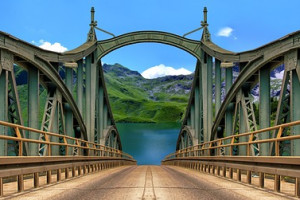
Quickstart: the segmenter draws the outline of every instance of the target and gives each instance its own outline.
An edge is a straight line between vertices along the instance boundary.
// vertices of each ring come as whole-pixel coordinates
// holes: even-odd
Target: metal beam
[[[197,140],[198,138],[199,131],[200,119],[200,104],[199,91],[199,87],[196,81],[195,90],[195,94],[194,98],[195,106],[195,134],[194,136]]]
[[[96,93],[98,93],[97,88],[98,88],[97,84],[97,75],[98,77],[97,71],[97,67],[96,56],[97,56],[96,52],[94,52],[92,53],[91,68],[91,98],[90,102],[91,106],[90,115],[91,113],[91,119],[90,124],[91,122],[91,142],[94,142],[95,136],[95,122],[96,100]]]
[[[86,75],[85,80],[85,90],[86,104],[85,121],[87,133],[88,139],[88,141],[91,141],[91,138],[93,138],[91,134],[91,122],[92,118],[91,111],[92,107],[91,106],[91,92],[92,88],[91,77],[91,67],[92,69],[91,63],[92,59],[92,55],[90,55],[86,57],[85,64],[86,71],[85,72]]]
[[[239,109],[238,113],[239,111],[239,133],[243,133],[247,132],[247,127],[246,123],[247,117],[248,116],[244,115],[244,109],[242,105],[242,103],[240,103]],[[241,156],[247,156],[247,149],[245,145],[243,145],[238,147],[239,152],[238,155]],[[248,136],[244,136],[239,138],[239,142],[247,142],[248,140]],[[243,95],[241,90],[240,95]],[[235,117],[237,117],[236,115]]]
[[[99,132],[98,130],[99,138],[99,142],[100,144],[100,139],[103,139],[104,137],[103,133],[104,125],[104,94],[103,87],[101,84],[99,87],[99,91],[98,95],[99,95],[98,99],[99,103],[98,102],[99,116],[98,120],[99,126]]]
[[[0,75],[0,115],[0,120],[3,121],[7,121],[8,107],[8,95],[7,97],[8,91],[8,81],[7,76],[8,72],[4,70],[3,70],[1,74]],[[0,140],[0,156],[6,156],[7,154],[7,141],[5,140]],[[0,126],[0,135],[7,135],[7,128],[3,126]]]
[[[213,97],[212,93],[213,87],[213,72],[212,74],[213,67],[212,58],[211,56],[207,54],[207,91],[207,104],[203,106],[207,106],[207,133],[204,134],[207,134],[207,139],[206,141],[210,140],[211,136],[211,131],[213,124]]]
[[[204,134],[203,133],[203,94],[202,77],[202,72],[201,61],[199,60],[197,60],[197,64],[195,72],[199,71],[198,72],[198,79],[199,97],[199,120],[196,122],[200,124],[199,125],[198,130],[199,128],[198,135],[198,144],[202,143],[203,141]]]
[[[231,135],[231,133],[233,129],[233,107],[234,107],[232,103],[230,103],[226,110],[225,117],[225,130],[224,137]],[[228,92],[232,85],[233,74],[232,73],[232,68],[226,68],[225,71],[225,91],[227,96]]]
[[[266,66],[264,68],[260,69],[259,74],[259,125],[260,129],[270,127],[270,117],[271,113],[270,106],[270,70],[271,69]],[[269,154],[269,143],[263,143],[261,144],[260,145],[260,155],[263,156],[268,156]],[[269,132],[265,132],[261,134],[260,135],[260,140],[262,139],[266,139],[270,138]]]
[[[293,121],[300,120],[300,110],[299,106],[300,92],[300,84],[298,76],[295,69],[291,73],[291,97],[290,101],[291,107],[290,106],[291,117],[291,121]],[[300,140],[292,140],[291,143],[291,155],[294,156],[300,156]],[[299,135],[300,133],[300,125],[296,126],[294,126],[291,131],[293,135]]]
[[[55,109],[52,123],[52,130],[49,131],[56,133],[59,133],[59,106],[57,105],[52,109]],[[51,152],[53,156],[57,156],[60,155],[60,151],[59,146],[55,145],[52,145],[51,150]],[[57,137],[50,137],[49,140],[53,142],[59,142],[59,138]]]
[[[221,66],[220,68],[221,61],[217,59],[215,59],[215,110],[216,116],[221,106],[221,88],[222,84],[221,79]]]
[[[191,123],[191,128],[194,129],[195,129],[195,106],[193,103],[190,108],[191,110],[190,109]]]
[[[73,116],[72,111],[69,105],[66,103],[64,107],[65,107],[65,121],[66,131],[66,135],[73,137],[74,137],[73,122]],[[73,90],[72,84],[73,82],[73,69],[71,68],[66,67],[66,72],[65,83],[71,94],[74,92],[72,92]]]
[[[39,129],[39,73],[38,69],[32,66],[31,65],[29,69],[28,67],[28,125],[29,127]],[[33,156],[37,156],[40,154],[38,153],[39,149],[38,144],[33,143],[29,143],[29,153],[28,155]],[[38,134],[29,132],[29,138],[32,139],[39,139],[39,135]]]
[[[106,104],[104,104],[103,111],[103,129],[106,129],[107,127],[107,123],[108,119],[107,121],[108,115],[108,109]]]
[[[203,52],[203,65],[201,62],[202,78],[202,84],[203,112],[203,130],[204,138],[203,136],[204,142],[205,142],[209,141],[212,123],[212,78],[211,80],[212,74],[212,57]]]
[[[77,74],[77,106],[81,114],[83,114],[83,61],[82,59],[77,62],[78,63]]]
[[[74,137],[75,136],[74,132],[73,121],[73,114],[71,109],[68,103],[66,103],[64,104],[65,116],[65,134],[69,136]],[[66,67],[66,72],[65,83],[67,87],[71,94],[73,94],[73,69],[68,67]],[[67,151],[69,155],[72,155],[71,149],[70,149]]]

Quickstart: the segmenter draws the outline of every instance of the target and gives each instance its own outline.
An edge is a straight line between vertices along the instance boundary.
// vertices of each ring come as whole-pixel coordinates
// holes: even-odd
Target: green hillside
[[[181,121],[185,112],[189,97],[189,93],[191,86],[193,75],[185,76],[170,76],[154,79],[144,79],[139,73],[128,69],[119,64],[111,65],[104,64],[103,67],[106,85],[110,102],[115,120],[118,122],[170,122]]]

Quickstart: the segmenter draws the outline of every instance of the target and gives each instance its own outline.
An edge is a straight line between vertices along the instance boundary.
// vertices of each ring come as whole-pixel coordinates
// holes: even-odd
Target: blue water
[[[168,154],[175,152],[176,144],[181,125],[177,123],[160,123],[156,124],[148,123],[117,123],[117,126],[121,139],[123,151],[133,156],[137,161],[139,165],[160,165],[161,160]]]

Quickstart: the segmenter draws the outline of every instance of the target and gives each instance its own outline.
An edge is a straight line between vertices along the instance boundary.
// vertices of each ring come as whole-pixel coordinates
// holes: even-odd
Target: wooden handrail
[[[292,127],[300,124],[300,120],[292,122],[283,124],[250,132],[233,135],[207,142],[188,147],[184,149],[179,150],[166,156],[164,160],[169,159],[173,157],[190,157],[190,153],[193,156],[200,156],[196,153],[204,154],[206,150],[209,152],[214,149],[219,149],[229,147],[246,145],[248,147],[253,144],[268,143],[275,142],[275,156],[280,156],[279,149],[279,143],[282,141],[293,140],[300,139],[300,135],[296,135],[286,136],[282,137],[283,130],[288,127]],[[279,130],[275,138],[264,139],[258,140],[253,140],[253,137],[261,133],[272,131]],[[246,136],[250,136],[247,142],[235,142],[236,138],[244,137]],[[251,155],[250,148],[247,148],[247,155],[249,156]],[[218,156],[221,153],[217,153]]]
[[[69,148],[67,147],[76,148],[77,148],[81,150],[85,149],[89,151],[88,152],[92,151],[97,152],[97,151],[102,155],[104,154],[100,152],[108,153],[107,154],[108,156],[117,157],[121,157],[128,158],[133,160],[132,156],[117,149],[111,148],[113,147],[108,147],[104,145],[98,144],[84,140],[80,138],[75,138],[70,136],[58,134],[57,133],[47,132],[40,130],[23,126],[21,125],[11,123],[2,121],[0,121],[0,125],[7,127],[13,128],[15,130],[16,136],[16,137],[12,136],[2,135],[0,135],[0,139],[5,140],[19,141],[19,149],[18,156],[22,156],[23,154],[23,144],[24,142],[33,143],[43,144],[48,145],[48,156],[51,156],[51,146],[65,146],[67,150]],[[31,139],[27,138],[23,138],[21,134],[20,135],[20,130],[30,131],[30,132],[39,134],[43,134],[45,137],[45,141],[41,140]],[[52,142],[47,137],[52,136],[60,138],[62,138],[64,143]],[[68,143],[68,140],[72,140],[73,144]]]

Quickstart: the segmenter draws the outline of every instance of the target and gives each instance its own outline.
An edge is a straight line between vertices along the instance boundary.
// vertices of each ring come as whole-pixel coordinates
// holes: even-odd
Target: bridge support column
[[[98,104],[99,114],[98,122],[99,126],[98,130],[99,128],[98,134],[99,138],[98,142],[100,143],[100,139],[103,139],[104,138],[103,134],[104,124],[103,126],[104,120],[103,122],[104,116],[104,93],[102,85],[99,86],[99,90],[98,95],[99,95],[98,102],[99,100]]]
[[[85,100],[86,104],[85,111],[85,119],[86,129],[88,140],[89,141],[91,141],[91,126],[90,121],[91,123],[91,116],[90,112],[91,110],[91,55],[90,55],[86,57],[85,62],[85,75],[86,73],[85,82]]]
[[[243,109],[241,105],[240,107],[239,114],[239,133],[243,133],[247,132],[246,121],[245,117],[243,113]],[[244,145],[239,145],[238,148],[238,152],[239,150],[238,155],[241,156],[245,156],[249,155],[250,157],[251,153],[252,152],[247,152],[247,147]],[[239,142],[247,142],[248,140],[248,136],[244,136],[239,138]]]
[[[207,140],[205,141],[209,141],[211,137],[211,131],[213,123],[213,98],[212,94],[213,86],[213,78],[212,80],[213,75],[212,72],[213,68],[212,57],[208,55],[207,56],[207,78],[208,76],[207,83],[207,88],[208,86],[207,95]]]
[[[111,123],[111,117],[109,116],[107,116],[107,126],[113,125]]]
[[[234,107],[232,103],[231,102],[227,108],[225,116],[225,132],[224,137],[231,135],[233,128],[233,107]],[[225,88],[226,94],[227,94],[232,85],[233,74],[232,73],[232,68],[226,68],[225,71]]]
[[[182,136],[181,136],[180,149],[184,149],[185,147],[184,137]]]
[[[221,84],[222,86],[221,77],[221,69],[220,65],[221,63],[220,61],[216,59],[215,62],[215,114],[216,116],[221,106]]]
[[[195,129],[195,106],[193,103],[190,108],[191,123],[191,128],[194,129]]]
[[[107,121],[108,117],[108,109],[106,104],[104,104],[103,111],[103,129],[106,129],[107,127],[108,122],[107,124],[108,119]]]
[[[203,85],[202,83],[203,91],[203,124],[204,132],[203,130],[204,136],[204,142],[206,142],[210,140],[211,131],[213,119],[212,106],[212,61],[212,57],[206,54],[204,54],[204,64],[202,67],[202,77]]]
[[[290,73],[292,81],[291,92],[291,121],[295,121],[300,120],[300,108],[299,104],[300,94],[300,86],[299,77],[295,70],[294,70],[290,72]],[[291,155],[294,156],[300,156],[300,141],[299,139],[297,140],[292,140],[291,143]],[[300,133],[300,125],[296,125],[298,126],[293,126],[292,130],[292,134],[295,135],[299,135]],[[300,68],[300,62],[298,59],[298,68]]]
[[[64,107],[65,107],[65,134],[69,136],[74,137],[73,120],[73,116],[72,111],[69,105],[69,104],[66,103]],[[66,72],[65,83],[67,87],[68,88],[70,93],[72,94],[73,90],[72,84],[73,82],[73,69],[71,68],[66,67]],[[71,148],[65,151],[68,152],[69,155],[72,155]]]
[[[39,78],[39,70],[32,66],[29,66],[28,71],[28,126],[32,128],[39,129]],[[30,143],[29,146],[29,153],[28,155],[33,156],[37,156],[40,154],[38,153],[39,149],[38,144],[34,143]],[[29,138],[32,139],[38,140],[39,138],[39,134],[29,132]]]
[[[199,88],[197,84],[196,83],[195,90],[195,96],[194,100],[195,104],[195,135],[193,137],[197,139],[198,139],[199,129],[200,120],[199,107],[200,107],[199,104],[200,103],[199,100],[200,99],[199,96]]]
[[[95,105],[96,89],[95,85],[97,84],[96,81],[96,76],[97,76],[96,72],[95,59],[95,55],[94,57],[95,52],[93,52],[93,53],[86,57],[86,129],[88,137],[88,141],[89,141],[93,142],[95,137],[95,119],[94,121],[95,115]]]
[[[83,115],[83,60],[80,60],[76,63],[78,63],[77,74],[77,105],[79,110],[82,115]]]
[[[52,130],[49,130],[55,133],[59,133],[59,110],[58,105],[60,104],[57,104],[57,106],[55,108],[52,124]],[[52,156],[59,156],[60,154],[60,147],[56,145],[52,145],[51,148],[51,152]],[[49,139],[53,142],[58,142],[59,144],[59,138],[57,137],[53,137],[53,136]]]
[[[269,68],[265,67],[266,68],[262,68],[259,72],[259,102],[259,121],[260,129],[266,128],[270,127],[270,117],[271,113],[270,108],[270,72]],[[263,143],[261,144],[260,145],[260,155],[263,156],[268,156],[269,154],[269,143]],[[258,139],[267,139],[271,136],[269,136],[269,132],[266,132],[259,134],[260,138]]]
[[[203,94],[202,80],[202,70],[201,63],[198,59],[197,61],[198,75],[199,79],[198,80],[199,87],[198,85],[199,91],[199,120],[196,122],[199,123],[198,132],[198,144],[202,143],[203,141]]]
[[[98,88],[97,83],[98,83],[97,80],[98,73],[96,72],[98,71],[97,68],[96,58],[97,56],[96,52],[94,52],[93,51],[92,56],[91,79],[91,120],[91,141],[94,142],[95,142],[95,132],[96,128],[95,124],[96,120],[95,121],[96,111],[96,94],[98,93],[97,88]]]
[[[0,115],[0,120],[3,121],[7,121],[8,115],[7,117],[8,109],[8,95],[7,97],[8,91],[7,93],[8,89],[7,81],[8,83],[7,76],[7,72],[3,70],[2,71],[0,75]],[[0,156],[6,156],[7,154],[7,141],[5,140],[0,140]],[[6,130],[8,129],[3,126],[0,126],[0,135],[7,135]]]

